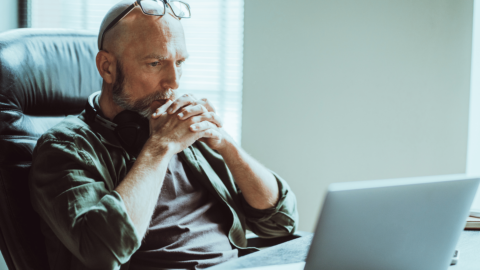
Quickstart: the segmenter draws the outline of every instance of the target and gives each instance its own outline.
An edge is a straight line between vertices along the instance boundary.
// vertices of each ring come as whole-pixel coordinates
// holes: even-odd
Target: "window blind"
[[[204,97],[210,100],[216,109],[218,115],[224,120],[224,129],[240,144],[241,137],[243,54],[243,16],[244,0],[187,0],[191,8],[192,18],[181,20],[184,28],[187,46],[190,58],[185,62],[179,90],[180,94],[191,93],[200,98]],[[119,1],[117,0],[79,0],[75,1],[61,0],[31,0],[31,28],[65,28],[89,30],[97,33],[102,19],[110,7]]]

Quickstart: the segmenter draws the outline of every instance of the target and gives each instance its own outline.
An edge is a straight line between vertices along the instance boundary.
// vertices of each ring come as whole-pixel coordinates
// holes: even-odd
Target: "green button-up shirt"
[[[118,269],[129,260],[131,256],[140,246],[143,235],[138,234],[126,210],[124,202],[119,194],[114,190],[126,175],[130,167],[136,161],[120,145],[112,132],[96,123],[87,124],[83,113],[78,117],[70,116],[44,134],[38,141],[33,153],[33,162],[30,174],[29,186],[33,206],[42,219],[42,230],[45,235],[49,262],[52,270],[79,269]],[[295,196],[286,182],[274,173],[280,190],[280,200],[274,208],[263,210],[253,208],[244,199],[221,155],[201,142],[197,142],[178,154],[193,173],[195,180],[201,182],[209,192],[230,209],[231,226],[228,237],[232,246],[239,249],[240,256],[257,250],[246,246],[245,232],[247,228],[260,236],[268,238],[282,236],[294,233],[298,222]]]

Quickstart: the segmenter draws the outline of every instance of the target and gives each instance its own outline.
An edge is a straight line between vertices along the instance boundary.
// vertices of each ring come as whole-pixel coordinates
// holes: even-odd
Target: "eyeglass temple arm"
[[[138,5],[139,0],[138,0],[133,3],[126,9],[121,13],[113,20],[108,25],[105,29],[102,34],[100,48],[100,50],[103,50],[103,42],[105,34],[105,33],[118,23],[118,22],[130,12],[134,9],[134,7]]]

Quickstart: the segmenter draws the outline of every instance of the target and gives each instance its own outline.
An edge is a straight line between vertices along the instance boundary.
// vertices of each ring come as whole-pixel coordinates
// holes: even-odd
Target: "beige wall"
[[[245,0],[244,85],[242,135],[242,146],[257,159],[287,179],[297,196],[300,215],[300,230],[312,231],[328,184],[333,182],[458,173],[465,173],[467,140],[473,0],[394,0],[311,0]]]

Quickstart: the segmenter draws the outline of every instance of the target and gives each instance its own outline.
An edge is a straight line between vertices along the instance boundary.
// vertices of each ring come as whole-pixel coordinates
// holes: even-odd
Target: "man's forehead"
[[[187,58],[184,37],[183,28],[177,18],[169,15],[161,16],[152,16],[144,15],[140,10],[136,10],[132,17],[126,18],[125,22],[128,26],[128,30],[130,34],[126,36],[130,48],[134,50],[139,47],[143,49],[138,51],[137,57],[147,58],[153,58],[161,60],[164,60],[172,56],[176,58]]]
[[[156,59],[160,61],[168,60],[168,57],[165,55],[157,52],[154,52],[145,54],[144,55],[141,59],[141,60]],[[183,54],[179,54],[183,52],[177,52],[176,58],[181,58],[186,59],[189,57],[188,53]]]

